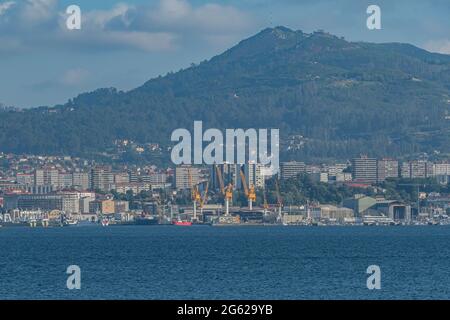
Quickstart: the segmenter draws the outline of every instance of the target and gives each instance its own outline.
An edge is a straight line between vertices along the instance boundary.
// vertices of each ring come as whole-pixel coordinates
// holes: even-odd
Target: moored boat
[[[178,226],[192,226],[192,222],[188,221],[175,220],[174,222],[173,220],[173,225]]]

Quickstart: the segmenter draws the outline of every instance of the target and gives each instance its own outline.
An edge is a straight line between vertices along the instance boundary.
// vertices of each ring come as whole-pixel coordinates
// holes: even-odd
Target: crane
[[[253,202],[256,202],[256,192],[254,187],[253,184],[249,188],[247,185],[246,179],[243,171],[241,167],[240,172],[240,174],[242,182],[242,186],[243,184],[245,194],[248,200],[248,205],[250,210],[252,210],[252,206]]]
[[[224,194],[225,194],[225,189],[223,180],[221,171],[220,170],[218,166],[216,165],[214,165],[216,172],[217,179],[219,180],[219,184],[221,193]]]
[[[231,202],[232,204],[233,192],[234,188],[232,183],[229,183],[229,184],[225,190],[225,215],[227,216],[231,215],[229,213],[229,207]]]
[[[278,180],[275,180],[276,192],[277,199],[278,213],[278,218],[281,222],[282,216],[282,211],[283,201],[280,193],[280,189]]]
[[[202,198],[200,193],[198,189],[198,185],[194,185],[193,181],[192,176],[191,168],[188,168],[188,175],[189,183],[191,190],[191,198],[193,202],[193,220],[196,221],[197,219],[197,203],[201,203]]]
[[[203,197],[201,199],[199,204],[201,212],[202,217],[203,215],[203,210],[205,203],[206,205],[207,200],[207,196],[209,188],[209,181],[207,181],[205,190],[204,191]]]
[[[264,201],[263,199],[264,203],[263,205],[264,211],[265,215],[266,213],[266,212],[269,208],[269,206],[267,200],[266,190],[264,187],[263,193]]]
[[[233,188],[234,190],[232,183],[231,183],[225,188],[221,170],[219,168],[216,164],[215,166],[216,172],[217,177],[219,181],[220,189],[221,193],[224,197],[225,201],[225,215],[229,217],[229,207],[233,197]]]

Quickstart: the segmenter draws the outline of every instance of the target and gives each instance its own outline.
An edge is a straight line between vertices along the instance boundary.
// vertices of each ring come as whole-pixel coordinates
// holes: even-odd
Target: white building
[[[175,170],[175,186],[177,190],[180,190],[189,189],[194,185],[198,184],[200,180],[200,169],[192,166],[190,165],[180,165],[182,166],[177,166]]]

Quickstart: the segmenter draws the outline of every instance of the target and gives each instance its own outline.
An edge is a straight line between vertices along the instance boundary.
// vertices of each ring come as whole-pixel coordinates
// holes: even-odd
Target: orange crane
[[[189,183],[191,190],[191,198],[193,202],[193,220],[196,221],[197,219],[197,203],[201,203],[202,199],[201,195],[198,189],[198,185],[194,185],[193,182],[191,168],[188,168],[188,175]]]
[[[245,176],[243,171],[241,167],[240,173],[242,184],[243,185],[245,194],[248,200],[249,211],[250,210],[252,210],[252,206],[253,202],[256,202],[256,192],[254,187],[253,184],[248,188]]]

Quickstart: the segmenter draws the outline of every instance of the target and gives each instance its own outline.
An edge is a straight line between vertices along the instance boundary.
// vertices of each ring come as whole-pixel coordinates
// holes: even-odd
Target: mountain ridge
[[[450,56],[428,52],[408,44],[396,43],[377,44],[362,42],[350,42],[320,30],[309,34],[282,27],[264,29],[253,37],[243,40],[225,52],[195,66],[149,80],[139,87],[126,92],[105,88],[81,94],[62,105],[18,111],[0,111],[0,151],[19,153],[43,153],[86,154],[108,150],[115,139],[131,139],[140,143],[153,142],[168,144],[171,131],[180,127],[191,128],[194,120],[204,120],[205,127],[230,128],[279,128],[283,139],[293,134],[305,137],[301,149],[287,152],[287,157],[304,159],[315,158],[346,158],[359,153],[393,156],[418,152],[449,152],[449,122],[446,118],[450,113]]]

